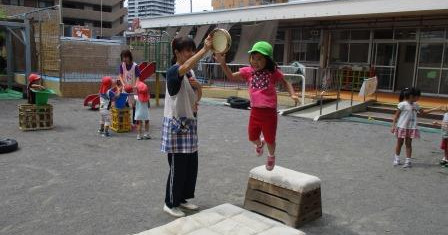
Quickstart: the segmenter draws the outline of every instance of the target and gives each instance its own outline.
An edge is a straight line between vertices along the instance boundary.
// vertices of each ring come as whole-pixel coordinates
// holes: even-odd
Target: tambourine
[[[223,54],[229,51],[232,42],[231,37],[228,31],[224,29],[217,29],[219,28],[215,29],[210,33],[213,37],[212,47],[212,51],[215,53]]]

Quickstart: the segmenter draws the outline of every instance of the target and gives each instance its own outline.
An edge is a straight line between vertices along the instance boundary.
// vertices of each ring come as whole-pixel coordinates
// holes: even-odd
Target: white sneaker
[[[166,205],[165,204],[163,210],[167,213],[175,217],[184,217],[185,215],[185,213],[178,208],[176,207],[170,208]]]
[[[406,161],[403,166],[403,168],[411,168],[412,167],[412,163],[410,161]]]
[[[142,140],[143,138],[139,135],[137,135],[137,140]]]
[[[195,211],[199,210],[199,206],[197,206],[197,205],[187,202],[185,203],[180,204],[181,207],[189,210],[195,210]]]
[[[394,157],[393,165],[396,166],[401,165],[402,164],[400,160],[400,157],[396,155]]]

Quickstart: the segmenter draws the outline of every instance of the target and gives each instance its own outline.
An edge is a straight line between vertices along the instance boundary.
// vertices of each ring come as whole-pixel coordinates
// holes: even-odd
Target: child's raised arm
[[[185,64],[180,65],[179,69],[178,70],[178,74],[179,76],[183,76],[193,68],[197,63],[212,47],[212,36],[210,35],[205,39],[204,43],[204,47],[195,54],[184,63]]]
[[[216,61],[220,64],[227,78],[231,80],[243,80],[245,79],[241,77],[239,72],[237,72],[233,73],[226,63],[226,59],[225,54],[215,54],[214,57]]]

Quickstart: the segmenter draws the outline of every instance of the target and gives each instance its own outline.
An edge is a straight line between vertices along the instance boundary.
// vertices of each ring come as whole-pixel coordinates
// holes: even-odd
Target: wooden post
[[[160,74],[159,72],[156,72],[156,92],[155,96],[156,100],[156,106],[159,107],[160,105],[160,76],[159,78]]]

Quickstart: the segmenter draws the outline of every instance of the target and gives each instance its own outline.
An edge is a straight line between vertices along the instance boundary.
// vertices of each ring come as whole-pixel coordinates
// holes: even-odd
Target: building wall
[[[212,5],[214,10],[225,9],[235,8],[242,7],[253,6],[269,4],[280,3],[285,3],[289,1],[287,0],[212,0]]]
[[[128,23],[132,23],[133,19],[153,16],[157,16],[174,14],[174,0],[128,0],[128,12],[129,10],[128,19]]]
[[[62,13],[63,17],[63,22],[66,27],[66,36],[70,36],[71,26],[77,25],[86,26],[92,29],[94,35],[99,36],[101,35],[101,14],[100,7],[101,1],[103,5],[102,21],[103,23],[103,37],[110,38],[108,37],[124,35],[122,34],[127,28],[127,24],[126,20],[127,10],[123,5],[123,0],[64,0]],[[16,3],[9,0],[2,0],[0,4],[8,16],[24,13],[34,10],[39,7],[46,7],[58,4],[59,0],[28,0],[18,1],[21,5],[10,5]]]
[[[66,27],[66,34],[69,34],[71,26],[79,25],[91,28],[94,36],[108,38],[115,36],[121,36],[128,26],[125,20],[127,13],[127,9],[123,7],[123,0],[112,0],[108,1],[94,0],[90,1],[84,0],[74,0],[70,1],[63,1],[63,20]],[[104,10],[101,13],[101,2]]]

